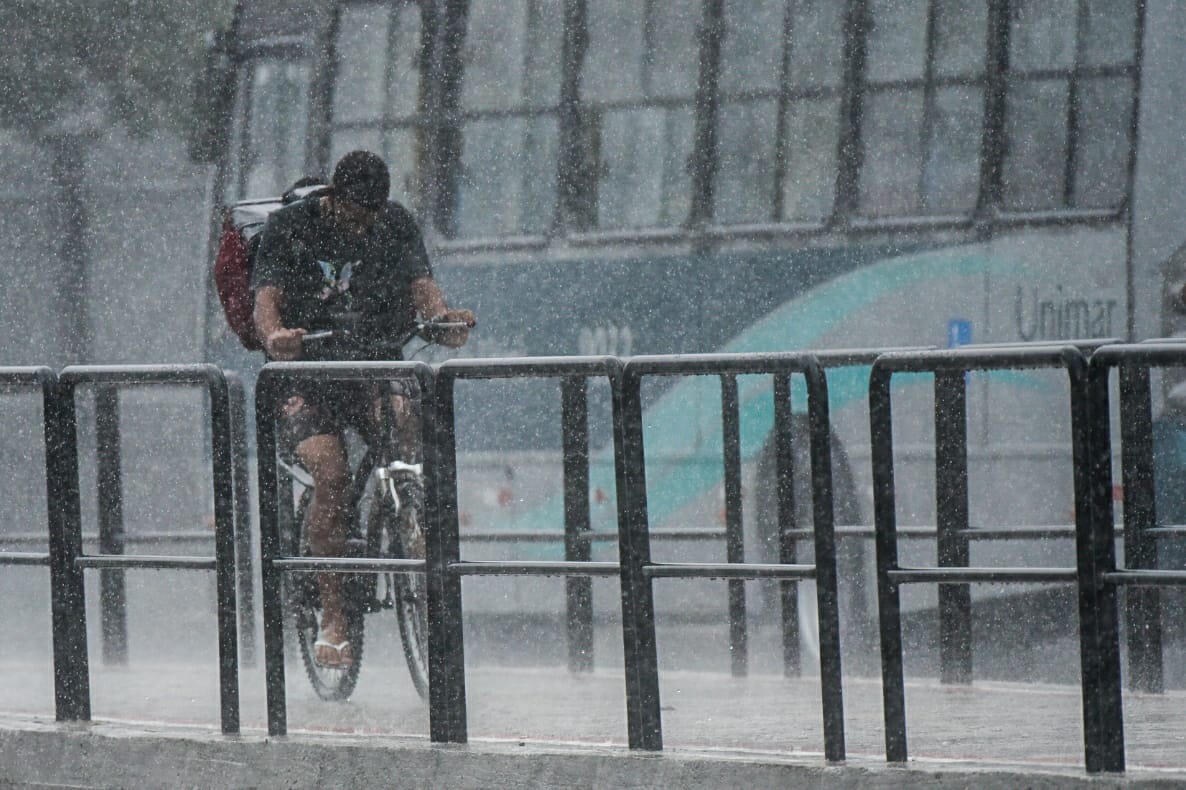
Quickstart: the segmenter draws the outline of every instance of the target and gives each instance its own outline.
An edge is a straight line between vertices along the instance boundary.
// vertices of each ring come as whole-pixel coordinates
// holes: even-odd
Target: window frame
[[[467,0],[387,0],[388,4],[420,4],[426,57],[422,72],[424,100],[419,125],[428,138],[421,167],[428,170],[420,180],[424,216],[439,243],[452,250],[533,249],[548,246],[558,239],[570,244],[661,243],[805,235],[967,229],[983,235],[994,227],[1123,221],[1129,214],[1132,202],[1146,14],[1144,2],[1137,2],[1132,57],[1125,63],[1100,66],[1086,63],[1081,35],[1077,33],[1073,65],[1057,73],[1077,90],[1079,79],[1120,75],[1131,81],[1127,183],[1116,207],[1076,208],[1067,201],[1051,210],[1010,210],[1005,206],[1002,170],[1006,156],[1004,135],[1008,89],[1020,79],[1009,67],[1011,0],[987,0],[983,68],[974,74],[937,74],[935,22],[937,0],[927,0],[925,71],[921,77],[868,85],[865,73],[868,57],[870,0],[844,0],[839,114],[832,213],[821,222],[773,219],[769,222],[724,224],[714,220],[715,181],[720,162],[719,117],[724,96],[720,87],[724,0],[701,0],[690,187],[688,219],[677,226],[601,229],[589,220],[588,189],[582,188],[598,175],[590,171],[584,119],[589,107],[579,97],[580,64],[588,47],[587,4],[596,0],[562,0],[565,25],[561,46],[558,103],[546,109],[557,117],[558,145],[554,217],[549,231],[535,236],[457,237],[452,208],[455,203],[461,159],[460,121],[507,113],[502,110],[462,111],[460,102]],[[967,202],[975,207],[958,213],[927,214],[921,206],[914,214],[870,216],[861,211],[861,181],[864,152],[862,110],[872,94],[904,88],[923,91],[921,180],[925,179],[939,92],[963,84],[983,93],[977,188]],[[784,78],[773,95],[778,105],[775,183],[781,184],[786,145],[784,113],[786,102],[819,93],[790,85]],[[1073,168],[1082,143],[1074,108],[1067,118],[1067,190],[1073,188]],[[775,190],[769,216],[782,217],[782,189]],[[1076,0],[1077,20],[1086,14],[1086,0]],[[336,8],[366,0],[342,0]],[[529,117],[543,111],[532,106]],[[330,118],[326,128],[339,128]]]

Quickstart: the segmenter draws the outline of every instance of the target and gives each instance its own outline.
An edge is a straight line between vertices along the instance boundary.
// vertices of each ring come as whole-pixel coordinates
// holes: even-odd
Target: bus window
[[[1005,154],[1002,171],[1002,198],[1005,208],[1024,211],[1069,208],[1116,208],[1124,201],[1126,190],[1132,106],[1135,92],[1136,0],[1104,3],[1099,0],[1019,0],[1013,4],[1009,28],[1009,68],[1006,87]]]
[[[309,81],[309,69],[305,64],[279,59],[258,59],[245,71],[240,92],[246,99],[247,107],[245,133],[242,139],[242,165],[237,181],[240,194],[245,197],[259,197],[279,194],[304,173],[305,163]]]
[[[721,57],[719,141],[720,149],[713,218],[720,223],[757,223],[783,220],[819,222],[831,214],[835,188],[843,46],[843,5],[832,2],[789,2],[785,0],[727,0],[724,7],[725,34]]]
[[[610,229],[678,226],[686,220],[690,207],[691,178],[688,167],[694,132],[694,102],[698,73],[697,27],[700,21],[700,3],[696,0],[600,0],[586,4],[587,48],[581,70],[580,99],[587,128],[584,133],[596,159],[595,183],[586,186],[597,191],[595,226]]]
[[[333,162],[348,151],[361,148],[377,152],[388,162],[392,177],[391,197],[409,206],[417,206],[418,164],[420,159],[418,127],[421,101],[420,63],[422,52],[421,8],[413,2],[346,3],[340,8],[334,47],[335,56],[330,151]]]
[[[863,108],[861,120],[862,165],[860,175],[859,211],[866,216],[912,216],[932,214],[966,214],[974,208],[978,198],[987,34],[987,3],[952,0],[872,0],[869,5]]]
[[[469,7],[464,52],[464,74],[461,97],[463,139],[455,211],[456,234],[463,237],[539,234],[550,230],[556,210],[559,142],[558,118],[561,48],[564,19],[563,0],[472,0]]]

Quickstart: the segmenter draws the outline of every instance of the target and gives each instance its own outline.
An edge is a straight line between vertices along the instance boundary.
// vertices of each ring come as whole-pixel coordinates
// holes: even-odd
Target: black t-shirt
[[[416,318],[409,285],[416,279],[433,274],[419,229],[410,212],[397,202],[389,202],[366,234],[358,234],[339,228],[328,215],[317,195],[277,210],[269,218],[262,233],[252,274],[252,287],[274,286],[282,290],[281,321],[286,328],[303,328],[311,331],[341,327],[351,317],[357,339],[379,341],[396,339]]]

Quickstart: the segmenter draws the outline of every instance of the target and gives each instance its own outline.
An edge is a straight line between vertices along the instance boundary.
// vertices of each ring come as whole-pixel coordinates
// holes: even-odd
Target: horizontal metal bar
[[[43,387],[54,380],[55,376],[51,368],[43,366],[0,366],[0,393],[9,394],[19,389],[23,390],[33,387]]]
[[[377,573],[386,572],[423,572],[427,566],[425,560],[408,558],[365,558],[319,557],[315,558],[294,557],[272,559],[273,567],[280,570],[298,572],[321,571],[357,572]]]
[[[892,352],[884,354],[877,359],[875,366],[885,371],[905,373],[931,373],[945,371],[964,371],[1041,368],[1064,368],[1068,360],[1062,355],[1068,350],[1080,353],[1074,345],[1068,343],[1061,345],[1039,345],[1031,347],[1004,347],[997,349],[978,349],[974,347],[966,347],[916,352]]]
[[[486,379],[519,377],[528,375],[543,377],[578,376],[601,376],[615,374],[621,371],[621,362],[616,357],[608,356],[559,356],[553,357],[495,358],[469,358],[448,360],[438,367],[438,375],[443,379]]]
[[[1093,364],[1115,367],[1128,365],[1147,366],[1165,366],[1186,365],[1186,344],[1179,341],[1160,341],[1154,340],[1149,342],[1107,346],[1099,349],[1092,357]]]
[[[197,384],[207,385],[213,382],[224,380],[223,372],[216,366],[208,364],[174,364],[172,365],[77,365],[64,368],[60,374],[60,380],[67,385],[104,383],[121,384]]]
[[[0,565],[27,566],[48,566],[49,562],[49,557],[48,553],[25,552],[0,552]]]
[[[1104,580],[1116,584],[1124,584],[1138,586],[1181,586],[1186,585],[1186,571],[1123,569],[1103,574]]]
[[[1077,571],[1072,568],[954,568],[902,568],[888,571],[889,580],[899,583],[916,583],[920,582],[941,583],[997,582],[1031,582],[1040,583],[1055,582],[1059,583],[1074,582],[1077,577]]]
[[[692,528],[655,529],[649,530],[648,534],[651,540],[723,540],[726,536],[726,530],[719,528]],[[602,531],[590,531],[587,535],[590,540],[605,541],[616,541],[619,535],[616,531],[606,530]]]
[[[990,540],[1068,538],[1074,536],[1076,528],[1072,525],[1053,525],[1049,526],[972,528],[964,530],[956,530],[955,533],[966,537],[971,540]],[[899,538],[910,539],[922,539],[937,537],[937,529],[932,526],[913,526],[911,527],[898,527],[895,532]],[[837,538],[846,537],[871,538],[875,536],[875,528],[871,526],[835,527],[834,533]],[[813,530],[806,528],[787,530],[788,535],[796,539],[811,539],[814,535]]]
[[[266,381],[274,378],[289,379],[342,380],[360,380],[364,381],[412,378],[431,375],[431,368],[424,362],[398,361],[371,361],[325,362],[291,361],[293,362],[270,362],[261,370],[260,377]]]
[[[764,564],[752,563],[654,563],[642,567],[643,575],[653,578],[699,578],[722,579],[769,579],[774,578],[807,580],[816,578],[815,565]]]
[[[462,541],[493,543],[502,542],[562,542],[565,538],[564,533],[557,531],[547,532],[527,531],[482,530],[461,532],[460,537]],[[725,530],[717,528],[681,528],[665,530],[653,530],[648,533],[652,540],[716,540],[725,538]],[[615,542],[619,537],[617,530],[590,530],[577,533],[574,537],[576,541],[599,542]]]
[[[894,352],[911,352],[935,350],[936,346],[920,346],[918,347],[898,347],[875,349],[860,348],[819,350],[814,352],[821,366],[825,368],[834,368],[871,365],[882,354]]]
[[[75,566],[79,568],[153,569],[204,570],[215,570],[217,561],[213,558],[177,556],[121,555],[88,555],[75,558]]]
[[[448,567],[451,572],[459,576],[478,575],[582,576],[617,576],[621,571],[617,562],[568,561],[462,561],[449,563]]]
[[[813,352],[762,352],[764,353],[646,355],[628,358],[625,367],[633,373],[641,375],[765,374],[802,372],[815,361]]]
[[[560,542],[564,540],[563,532],[519,531],[487,530],[463,531],[460,535],[460,540],[478,543],[518,542],[531,543],[549,543]],[[581,539],[585,535],[578,535],[577,540]]]
[[[215,534],[211,529],[198,532],[138,533],[129,534],[125,533],[115,536],[126,544],[181,543],[214,540]],[[10,535],[0,535],[0,546],[7,545],[12,545],[44,543],[48,541],[48,536],[44,534],[30,533],[19,533]],[[99,539],[98,534],[83,534],[82,539],[84,543],[96,543]]]

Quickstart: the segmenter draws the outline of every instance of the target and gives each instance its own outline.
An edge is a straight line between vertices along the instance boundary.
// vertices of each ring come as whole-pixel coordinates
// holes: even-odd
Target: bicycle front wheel
[[[421,698],[427,701],[429,693],[428,661],[427,580],[425,573],[413,573],[388,574],[388,588],[392,593],[392,604],[397,617],[403,651],[413,685]],[[393,558],[424,558],[424,545],[422,523],[422,497],[412,497],[397,517],[389,500],[384,497],[376,500],[372,507],[373,527],[378,526],[384,539],[384,555]]]
[[[346,634],[353,660],[348,666],[329,666],[317,662],[315,643],[318,639],[322,617],[319,586],[315,575],[306,573],[294,574],[285,574],[287,585],[289,621],[306,674],[317,696],[325,701],[345,701],[350,697],[357,683],[363,658],[364,608],[359,600],[364,596],[359,587],[367,583],[368,579],[357,574],[346,575],[343,579],[343,600],[347,623]],[[306,516],[312,491],[308,490],[302,497],[297,515],[297,522],[300,526],[300,556],[309,556],[307,535]]]

